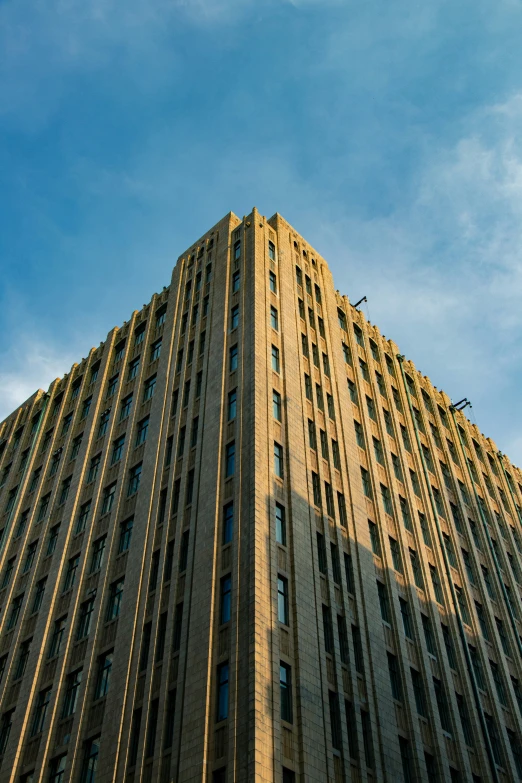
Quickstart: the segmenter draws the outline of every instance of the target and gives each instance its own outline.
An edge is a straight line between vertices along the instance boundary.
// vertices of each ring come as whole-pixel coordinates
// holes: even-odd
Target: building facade
[[[266,219],[256,210],[242,220],[230,213],[178,259],[169,285],[46,392],[38,391],[0,424],[0,782],[284,783],[513,781],[522,779],[522,601],[522,473],[412,364],[335,289],[327,264],[280,215]]]

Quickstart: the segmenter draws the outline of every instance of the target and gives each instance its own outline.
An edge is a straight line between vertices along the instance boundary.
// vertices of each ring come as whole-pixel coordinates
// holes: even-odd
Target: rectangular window
[[[80,555],[78,554],[68,560],[63,590],[65,592],[72,588],[75,583],[79,565],[80,561]]]
[[[281,662],[280,665],[280,697],[281,719],[289,723],[293,723],[292,696],[292,691],[291,668],[288,664]]]
[[[36,700],[30,732],[31,737],[35,736],[43,731],[47,709],[50,701],[52,688],[50,687],[39,692],[36,698]]]
[[[277,503],[276,504],[275,510],[276,526],[276,541],[286,547],[286,526],[285,511],[284,507]]]
[[[24,595],[23,593],[15,597],[11,605],[11,610],[7,622],[6,627],[7,631],[13,629],[16,625],[18,621],[20,615],[23,602]]]
[[[81,505],[77,521],[75,532],[77,534],[81,532],[85,529],[87,520],[89,515],[91,504],[90,499]]]
[[[389,536],[389,541],[392,558],[393,566],[396,571],[403,574],[402,561],[400,547],[398,541]]]
[[[147,379],[144,384],[143,403],[153,398],[157,378],[156,374]]]
[[[398,662],[396,656],[387,651],[388,667],[393,698],[398,701],[402,701],[402,684]]]
[[[220,584],[220,623],[223,624],[229,622],[231,617],[231,575],[229,574],[222,578]]]
[[[233,476],[235,472],[235,442],[231,442],[225,446],[225,478]]]
[[[49,652],[47,657],[51,658],[59,654],[64,634],[66,622],[66,617],[63,617],[55,621],[51,638]]]
[[[279,373],[280,371],[280,355],[279,350],[276,346],[272,345],[271,351],[272,361],[272,371]]]
[[[275,274],[273,271],[269,271],[269,283],[270,291],[276,294],[277,294],[277,279]]]
[[[274,441],[274,472],[276,476],[282,479],[284,476],[283,448],[280,444],[279,444]]]
[[[129,361],[127,380],[129,381],[137,377],[139,368],[140,361],[140,357],[137,357],[130,362]]]
[[[106,614],[106,622],[116,619],[120,614],[124,585],[124,579],[122,578],[110,585],[109,592],[109,596]]]
[[[279,328],[278,310],[273,306],[270,306],[270,319],[271,327],[278,332]]]
[[[413,534],[413,527],[410,513],[406,498],[399,496],[399,500],[404,527]]]
[[[79,691],[81,685],[83,671],[79,669],[67,675],[65,686],[65,692],[61,715],[62,719],[68,717],[75,713]]]
[[[217,722],[228,719],[229,682],[229,666],[227,662],[217,666]]]
[[[288,584],[288,580],[284,577],[278,574],[278,620],[283,624],[289,626],[289,605]]]
[[[378,531],[376,524],[369,520],[368,523],[370,538],[371,545],[373,553],[378,556],[381,556],[381,549]]]
[[[321,573],[326,574],[327,572],[327,560],[325,540],[323,535],[317,531],[316,536],[317,543],[318,563],[318,568]]]
[[[226,544],[232,541],[233,529],[234,517],[234,513],[233,502],[225,504],[223,511],[223,528],[222,545]]]
[[[274,419],[278,421],[282,421],[281,395],[275,390],[273,390],[273,415]]]
[[[191,448],[195,448],[197,444],[198,437],[199,421],[199,417],[197,416],[192,419],[190,446]]]
[[[179,563],[179,571],[183,572],[187,569],[188,559],[189,543],[190,531],[185,529],[182,536],[180,548]]]
[[[310,401],[312,401],[312,386],[311,379],[309,375],[305,373],[304,377],[305,385],[305,392],[306,398]]]
[[[377,589],[379,601],[381,616],[382,620],[387,623],[391,622],[389,602],[388,594],[386,586],[381,582],[377,580]]]
[[[371,499],[372,495],[371,484],[369,474],[365,468],[361,467],[361,476],[364,495]]]
[[[363,430],[361,424],[356,420],[354,420],[354,425],[356,440],[357,444],[360,448],[365,449],[365,443]]]
[[[235,305],[231,308],[230,325],[230,329],[233,330],[237,328],[239,323],[239,305]]]
[[[345,499],[343,493],[337,492],[338,507],[339,513],[339,518],[341,526],[346,527],[347,525],[347,516]]]
[[[92,549],[91,562],[90,564],[89,573],[93,573],[101,568],[103,560],[104,552],[106,541],[106,536],[102,536],[92,543]]]
[[[233,273],[232,278],[232,293],[235,293],[239,291],[240,285],[240,272],[241,271],[237,270]]]
[[[129,480],[128,487],[127,496],[131,496],[137,492],[139,488],[142,468],[142,464],[140,462],[139,464],[131,468],[129,472]]]
[[[88,636],[89,633],[91,620],[94,609],[94,596],[80,605],[80,608],[78,622],[76,636],[77,641]]]
[[[312,485],[314,505],[320,507],[321,507],[322,503],[320,482],[319,475],[312,471]]]
[[[101,656],[98,660],[95,688],[94,699],[99,699],[104,697],[108,693],[111,673],[113,660],[113,654],[112,651]]]
[[[113,465],[120,461],[122,457],[125,440],[125,435],[123,435],[113,441],[111,458],[111,465]]]
[[[116,490],[116,481],[114,483],[104,488],[101,509],[101,515],[109,513],[112,509],[114,502]]]
[[[350,398],[353,404],[358,404],[358,401],[356,387],[353,381],[348,378],[347,381],[349,392]]]
[[[118,544],[118,554],[125,552],[129,549],[132,536],[132,529],[134,522],[134,517],[131,517],[120,524],[120,538]]]
[[[120,421],[124,420],[129,416],[132,404],[133,397],[131,393],[121,400],[120,417]]]
[[[410,607],[408,601],[404,599],[399,598],[400,609],[403,623],[404,632],[406,637],[413,640],[414,637],[413,632],[413,626],[411,618]]]

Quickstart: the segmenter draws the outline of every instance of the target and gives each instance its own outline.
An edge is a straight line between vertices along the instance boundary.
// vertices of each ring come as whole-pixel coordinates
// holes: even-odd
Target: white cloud
[[[62,352],[50,341],[40,341],[32,335],[18,335],[7,352],[0,356],[0,364],[10,370],[0,372],[0,422],[24,401],[40,388],[46,390],[52,381],[68,372],[72,364],[78,357],[73,358],[69,352]]]

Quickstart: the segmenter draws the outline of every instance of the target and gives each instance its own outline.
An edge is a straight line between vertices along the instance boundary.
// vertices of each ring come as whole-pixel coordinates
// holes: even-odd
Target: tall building
[[[522,474],[414,365],[335,289],[327,264],[280,215],[266,219],[255,210],[244,220],[229,214],[177,259],[170,284],[48,390],[37,392],[0,425],[0,677],[0,782],[283,783],[514,781],[522,778],[522,604]]]

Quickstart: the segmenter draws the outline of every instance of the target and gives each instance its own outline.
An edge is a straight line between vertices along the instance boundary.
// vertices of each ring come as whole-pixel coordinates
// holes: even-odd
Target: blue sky
[[[0,0],[0,325],[4,336],[0,348],[0,420],[35,390],[61,375],[167,282],[177,254],[231,209],[242,217],[255,205],[268,217],[278,210],[328,259],[338,288],[355,300],[367,294],[370,316],[416,365],[453,398],[469,397],[473,403],[472,419],[518,464],[522,465],[522,46],[522,3],[518,0],[343,1],[339,0],[33,0]]]

